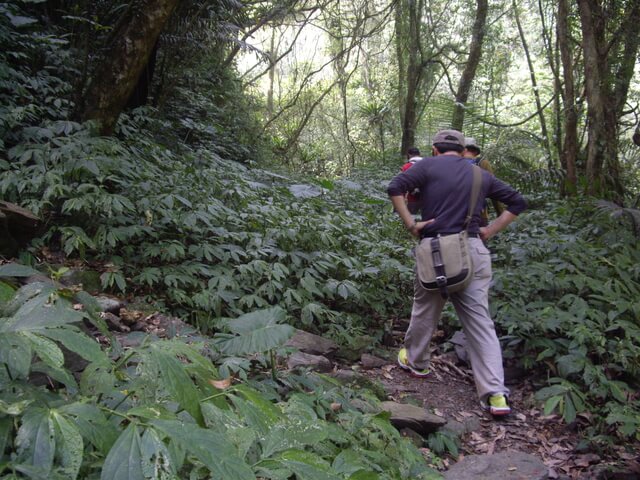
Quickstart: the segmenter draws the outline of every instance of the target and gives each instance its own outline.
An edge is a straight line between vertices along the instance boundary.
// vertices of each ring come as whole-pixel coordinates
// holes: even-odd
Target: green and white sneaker
[[[491,415],[496,416],[503,416],[507,415],[511,413],[511,407],[509,406],[508,397],[504,394],[500,393],[490,395],[487,399],[487,403],[481,402],[484,409],[488,411]]]
[[[427,369],[416,369],[410,366],[408,362],[408,356],[406,348],[400,348],[398,355],[398,365],[403,369],[409,371],[411,375],[418,378],[422,378],[427,377],[431,372]]]

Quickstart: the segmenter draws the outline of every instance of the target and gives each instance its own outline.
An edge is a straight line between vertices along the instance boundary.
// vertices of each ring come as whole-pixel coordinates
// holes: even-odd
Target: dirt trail
[[[374,369],[363,371],[365,375],[382,383],[393,401],[422,405],[432,412],[468,425],[471,431],[461,436],[460,456],[475,454],[489,454],[515,450],[536,455],[549,467],[551,479],[608,480],[640,480],[640,444],[625,445],[608,452],[593,453],[581,450],[581,428],[589,419],[580,417],[573,425],[565,425],[557,415],[544,416],[539,405],[534,399],[534,391],[528,379],[524,378],[508,385],[511,390],[512,415],[499,419],[494,419],[480,408],[470,370],[463,365],[455,365],[448,354],[432,358],[432,375],[422,379],[413,377],[393,363]],[[448,457],[445,463],[450,464],[459,459]],[[620,473],[612,474],[604,473],[608,468]]]

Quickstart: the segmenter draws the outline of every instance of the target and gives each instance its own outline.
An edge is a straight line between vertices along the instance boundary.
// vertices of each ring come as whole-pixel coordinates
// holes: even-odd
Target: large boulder
[[[538,458],[530,454],[514,451],[509,451],[491,455],[471,455],[466,457],[461,461],[453,465],[444,475],[445,480],[545,480],[549,479],[548,467]]]

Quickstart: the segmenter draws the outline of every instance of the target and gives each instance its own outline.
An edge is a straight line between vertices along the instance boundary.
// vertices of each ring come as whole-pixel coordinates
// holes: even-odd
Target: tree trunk
[[[277,52],[275,51],[276,45],[275,47],[276,28],[272,28],[270,43],[270,48],[268,56],[269,63],[269,67],[268,78],[269,79],[267,97],[267,106],[266,104],[268,118],[272,118],[274,113],[274,89],[276,68],[276,64]]]
[[[537,109],[539,113],[539,118],[543,142],[543,146],[547,154],[549,167],[553,167],[553,162],[550,145],[548,131],[545,118],[534,68],[530,53],[524,32],[521,24],[516,0],[513,0],[513,6],[515,19],[529,69],[532,87]]]
[[[575,99],[575,88],[573,72],[573,62],[568,22],[569,7],[568,0],[558,0],[557,36],[559,49],[560,49],[564,83],[564,136],[562,147],[561,163],[566,170],[567,178],[566,193],[575,194],[577,182],[576,164],[578,149],[578,137],[577,130],[578,114]]]
[[[408,55],[406,79],[406,95],[404,105],[404,110],[402,128],[401,153],[405,154],[409,148],[415,145],[415,134],[417,119],[417,94],[421,81],[421,76],[423,67],[420,56],[420,17],[422,1],[408,0],[407,5],[408,8],[407,13],[409,21],[408,30]]]
[[[154,75],[157,57],[158,47],[158,41],[156,41],[147,64],[144,68],[132,93],[126,105],[126,109],[133,109],[147,104],[148,100],[150,86]]]
[[[477,5],[476,16],[473,27],[468,59],[461,76],[456,94],[456,102],[454,109],[452,120],[452,128],[462,131],[463,129],[465,112],[465,105],[468,100],[470,91],[481,56],[483,42],[488,8],[488,0],[477,0]]]
[[[635,0],[630,0],[616,4],[616,8],[605,12],[602,3],[597,0],[578,0],[583,40],[585,72],[585,92],[588,105],[587,117],[588,123],[588,139],[586,173],[589,186],[589,193],[600,196],[606,195],[621,203],[624,195],[618,156],[618,148],[619,120],[623,112],[640,42],[640,32],[637,27],[640,20],[640,4]],[[608,35],[609,26],[617,27],[612,35]]]
[[[100,133],[107,135],[112,133],[118,118],[135,88],[142,71],[147,64],[160,33],[179,0],[141,0],[132,4],[114,30],[111,43],[104,58],[95,71],[85,97],[85,107],[81,115],[82,120],[96,120],[99,126]]]

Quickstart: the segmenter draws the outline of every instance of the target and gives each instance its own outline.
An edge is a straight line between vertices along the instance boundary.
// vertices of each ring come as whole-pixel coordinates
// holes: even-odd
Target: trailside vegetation
[[[183,74],[165,69],[156,106],[147,104],[118,115],[113,137],[96,136],[92,124],[74,121],[78,50],[54,30],[45,32],[37,18],[14,4],[0,4],[0,149],[0,196],[28,208],[42,218],[43,230],[14,262],[0,266],[0,479],[31,478],[230,478],[370,479],[439,478],[429,464],[438,462],[400,436],[384,414],[374,413],[377,400],[372,392],[342,385],[324,375],[279,372],[277,363],[295,326],[329,336],[349,350],[360,351],[379,342],[393,318],[407,316],[412,287],[411,239],[395,220],[383,189],[395,170],[373,162],[366,168],[353,168],[349,179],[309,178],[281,168],[266,168],[251,97],[243,95],[233,70],[199,69],[185,62]],[[625,207],[589,198],[557,199],[565,178],[559,168],[524,174],[517,169],[520,155],[491,157],[499,175],[526,190],[532,210],[491,244],[497,254],[492,304],[508,360],[527,369],[538,382],[536,402],[582,429],[586,445],[604,449],[640,437],[640,343],[640,254],[638,247],[640,216],[635,204]],[[109,334],[87,293],[43,282],[21,286],[19,280],[50,267],[55,279],[61,266],[42,264],[47,252],[100,271],[103,289],[181,316],[205,335],[192,342],[179,337],[124,348]],[[172,31],[224,17],[215,8],[190,10],[188,2]],[[513,129],[497,142],[510,153],[537,140],[534,133]],[[85,322],[100,330],[109,341],[103,349],[83,331]],[[87,363],[84,371],[74,376],[66,362],[73,352]],[[372,125],[385,127],[384,109],[371,104]],[[625,179],[628,191],[637,192],[637,172]],[[31,8],[41,8],[40,2],[24,2]],[[446,334],[455,327],[444,320]]]

